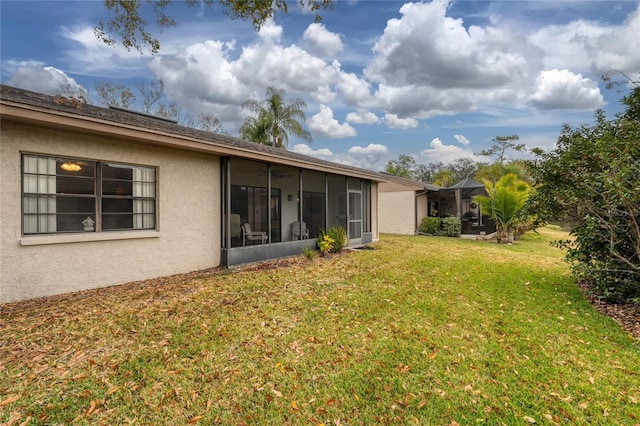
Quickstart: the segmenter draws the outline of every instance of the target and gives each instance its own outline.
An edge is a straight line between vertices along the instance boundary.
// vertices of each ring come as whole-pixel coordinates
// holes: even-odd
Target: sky
[[[0,1],[0,80],[5,84],[49,94],[59,94],[63,86],[97,104],[95,82],[109,82],[135,88],[156,79],[164,82],[166,102],[175,102],[185,114],[215,113],[228,133],[234,135],[249,113],[240,106],[246,99],[264,99],[267,87],[285,90],[288,97],[306,101],[306,126],[313,138],[311,145],[292,136],[287,149],[327,160],[378,171],[401,155],[412,155],[418,164],[441,162],[447,164],[459,158],[491,161],[476,154],[492,145],[492,138],[515,134],[530,148],[553,149],[563,125],[591,125],[596,109],[603,108],[609,117],[622,110],[621,99],[629,90],[628,84],[607,90],[601,76],[606,73],[619,80],[623,73],[637,81],[640,77],[640,1],[460,1],[414,2],[338,0],[332,9],[321,12],[322,22],[314,22],[314,14],[291,3],[288,14],[279,14],[256,31],[251,22],[230,19],[219,6],[189,8],[175,1],[168,12],[176,19],[177,26],[159,32],[152,24],[148,27],[160,39],[161,49],[157,55],[101,44],[94,35],[94,27],[108,16],[102,1]]]

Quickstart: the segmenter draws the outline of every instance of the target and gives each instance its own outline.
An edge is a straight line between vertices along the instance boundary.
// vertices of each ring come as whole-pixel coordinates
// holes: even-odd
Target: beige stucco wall
[[[52,129],[36,129],[24,125],[2,122],[0,137],[0,200],[0,303],[83,290],[219,266],[220,262],[220,161],[216,156],[134,143]],[[21,236],[21,152],[128,163],[158,167],[158,230],[36,236]]]
[[[417,221],[416,228],[420,227],[421,222],[424,217],[428,216],[428,198],[427,194],[422,194],[417,197],[416,201],[417,211]]]
[[[416,212],[415,207],[416,200],[415,191],[409,191],[383,192],[378,192],[378,220],[380,233],[405,234],[414,234],[416,230],[415,219]]]

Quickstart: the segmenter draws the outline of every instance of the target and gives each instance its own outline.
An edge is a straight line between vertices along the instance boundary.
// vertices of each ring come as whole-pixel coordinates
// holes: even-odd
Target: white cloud
[[[400,118],[396,115],[387,113],[385,116],[385,121],[388,127],[394,129],[405,129],[416,128],[418,125],[418,121],[413,118]]]
[[[369,111],[359,111],[353,112],[348,113],[346,117],[346,121],[353,123],[364,124],[377,124],[381,122],[380,118],[374,113]]]
[[[315,157],[321,158],[329,160],[335,155],[331,150],[325,148],[316,150],[312,149],[309,145],[303,144],[295,144],[290,150],[297,153],[310,156]]]
[[[331,101],[335,100],[335,94],[330,87],[337,77],[335,66],[309,54],[295,45],[285,47],[279,44],[283,28],[270,22],[261,29],[259,42],[242,47],[240,55],[233,61],[231,52],[235,45],[218,41],[189,44],[182,53],[155,57],[150,66],[156,77],[164,81],[167,95],[191,111],[196,113],[203,111],[216,113],[225,123],[235,123],[237,127],[243,118],[240,109],[242,103],[253,96],[262,97],[266,88],[270,86],[286,90],[288,95],[297,97],[297,93],[313,94],[314,99]]]
[[[459,143],[465,146],[468,146],[470,143],[468,139],[465,136],[456,134],[454,137]]]
[[[356,131],[346,122],[341,124],[334,118],[332,109],[325,105],[320,105],[320,112],[312,116],[309,124],[309,128],[312,133],[323,137],[336,138],[340,138],[356,136]]]
[[[372,105],[374,101],[370,93],[371,88],[371,84],[364,79],[360,78],[354,73],[348,73],[340,71],[338,77],[339,81],[336,85],[336,87],[343,96],[345,101],[349,105],[357,105],[365,108]],[[334,67],[340,67],[340,63],[334,62]]]
[[[579,109],[592,110],[600,107],[604,105],[604,100],[596,83],[589,79],[583,77],[579,74],[575,74],[567,70],[556,70],[542,71],[536,80],[537,85],[537,89],[532,98],[532,103],[539,108],[544,109]]]
[[[546,69],[568,69],[583,73],[591,70],[596,73],[601,74],[613,69],[629,73],[636,72],[640,67],[640,55],[634,55],[629,52],[640,49],[640,5],[621,25],[606,25],[593,21],[577,20],[564,25],[556,25],[544,27],[529,37],[532,42],[545,52],[544,64]]]
[[[354,146],[348,149],[346,158],[348,158],[347,163],[355,166],[372,170],[382,170],[386,162],[386,155],[388,154],[388,150],[386,146],[379,144],[370,144],[365,147],[358,146]]]
[[[303,34],[303,38],[309,45],[312,51],[313,52],[319,55],[327,57],[333,57],[342,51],[344,47],[342,42],[341,35],[328,31],[324,25],[319,23],[311,23]]]
[[[389,152],[386,146],[379,144],[370,144],[366,147],[358,146],[354,146],[350,148],[345,152],[335,153],[328,149],[321,149],[315,150],[304,144],[296,144],[291,149],[291,151],[306,155],[341,164],[372,170],[383,170],[388,160],[388,156]]]
[[[320,87],[315,91],[311,93],[311,97],[317,102],[327,104],[336,101],[337,97],[337,93],[331,90],[330,85],[325,85]]]
[[[99,41],[94,34],[93,28],[87,27],[72,28],[60,27],[62,38],[71,42],[72,47],[66,51],[70,72],[103,77],[112,77],[116,73],[120,78],[137,76],[141,71],[145,70],[149,61],[148,57],[143,56],[134,49],[128,50],[120,45],[109,46]]]
[[[7,83],[8,85],[46,94],[79,97],[87,99],[88,94],[85,88],[59,69],[52,67],[30,66],[19,66]]]
[[[486,161],[486,157],[475,155],[471,150],[454,145],[446,145],[438,138],[434,138],[431,142],[429,148],[421,152],[421,156],[429,163],[434,162],[441,162],[445,164],[451,163],[460,158],[468,158],[478,162]]]
[[[355,155],[365,156],[387,154],[388,150],[386,146],[379,144],[370,144],[366,147],[356,146],[351,147],[348,151],[348,153]]]
[[[525,40],[515,34],[497,28],[472,26],[467,31],[462,20],[446,16],[449,2],[433,2],[429,3],[407,3],[400,8],[401,18],[389,20],[383,34],[376,43],[373,49],[376,54],[374,61],[365,69],[365,74],[373,80],[395,86],[416,85],[425,85],[442,89],[466,87],[471,89],[500,87],[526,74],[535,57],[529,56],[532,52]]]

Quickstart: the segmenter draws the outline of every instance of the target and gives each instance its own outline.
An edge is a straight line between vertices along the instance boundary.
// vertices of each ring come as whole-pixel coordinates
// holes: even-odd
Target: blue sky
[[[176,102],[185,114],[215,113],[228,132],[235,135],[246,114],[239,106],[249,97],[263,98],[268,85],[286,90],[288,96],[302,98],[307,104],[307,127],[315,140],[310,146],[292,137],[288,149],[325,159],[379,171],[387,162],[403,154],[414,156],[418,163],[450,162],[458,158],[484,159],[473,154],[490,146],[494,136],[517,134],[530,147],[552,149],[564,122],[574,126],[592,122],[595,109],[602,108],[610,115],[621,110],[620,100],[629,88],[606,90],[600,76],[613,69],[638,79],[640,69],[640,1],[461,1],[433,2],[357,1],[339,0],[332,10],[322,11],[322,23],[313,23],[313,15],[292,5],[288,14],[278,16],[256,32],[250,22],[230,19],[218,8],[171,6],[178,26],[158,33],[162,48],[156,56],[99,44],[92,30],[106,15],[102,1],[1,1],[0,5],[1,25],[1,83],[56,95],[64,85],[88,96],[95,104],[95,81],[118,83],[133,87],[158,78],[164,82],[167,100]]]

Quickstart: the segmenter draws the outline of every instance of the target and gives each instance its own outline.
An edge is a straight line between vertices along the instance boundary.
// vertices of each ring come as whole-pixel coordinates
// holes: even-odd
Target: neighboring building
[[[480,235],[491,235],[496,232],[496,227],[495,222],[491,217],[484,215],[479,204],[475,202],[473,198],[478,195],[486,195],[487,191],[484,184],[478,182],[471,178],[466,178],[461,181],[449,187],[440,189],[439,194],[439,206],[441,210],[439,215],[442,217],[449,216],[459,217],[461,220],[461,230],[462,234]]]
[[[409,235],[415,234],[418,229],[423,218],[432,215],[437,215],[438,186],[387,174],[387,181],[379,184],[378,208],[379,222],[380,233],[404,234]]]
[[[108,286],[167,275],[297,254],[306,246],[314,246],[319,229],[338,224],[348,231],[348,245],[358,245],[378,239],[378,184],[386,180],[386,175],[333,163],[271,147],[180,126],[170,121],[120,109],[107,109],[85,104],[67,98],[48,96],[5,86],[0,86],[0,269],[0,303]]]
[[[486,195],[486,190],[484,185],[470,178],[465,179],[449,187],[443,187],[390,175],[386,175],[388,181],[379,183],[378,211],[379,217],[379,228],[381,233],[406,234],[415,234],[419,227],[423,218],[428,216],[437,217],[459,217],[461,221],[462,234],[479,235],[492,235],[496,230],[494,219],[483,214],[479,205],[472,199],[477,195]]]

